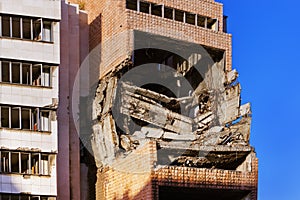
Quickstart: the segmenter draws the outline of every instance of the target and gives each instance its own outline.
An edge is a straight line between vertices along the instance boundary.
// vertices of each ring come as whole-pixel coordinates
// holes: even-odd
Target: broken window
[[[31,19],[27,18],[23,18],[22,20],[22,24],[23,38],[26,39],[32,39],[31,35],[32,33],[31,28],[32,30],[31,25]]]
[[[140,12],[146,13],[149,14],[150,3],[149,5],[149,3],[140,1]]]
[[[10,17],[8,16],[1,16],[2,21],[1,25],[2,31],[2,35],[0,36],[10,37]]]
[[[2,151],[2,153],[0,150],[1,159],[1,163],[0,161],[1,165],[0,168],[0,172],[9,172],[9,152]]]
[[[162,5],[152,4],[151,5],[151,14],[154,15],[162,17]]]
[[[126,0],[126,8],[132,10],[137,10],[137,0]]]
[[[192,25],[195,25],[195,14],[190,13],[186,13],[185,16],[186,17],[185,22]]]
[[[17,152],[11,152],[11,163],[10,161],[11,167],[11,172],[18,173],[20,173],[20,169],[19,154],[21,153]]]
[[[175,10],[175,20],[178,21],[183,22],[184,20],[184,12],[179,10]]]
[[[50,21],[45,21],[44,19],[42,29],[43,29],[42,38],[42,40],[47,42],[51,42],[52,28],[52,22]]]
[[[4,82],[10,82],[10,72],[9,74],[10,70],[10,63],[8,62],[2,62],[1,65],[1,81]]]
[[[21,83],[20,78],[20,64],[22,63],[12,63],[12,83]]]
[[[21,38],[20,23],[20,17],[12,17],[12,37],[19,38]]]
[[[164,7],[164,18],[171,19],[173,19],[173,11],[174,9],[168,7]]]

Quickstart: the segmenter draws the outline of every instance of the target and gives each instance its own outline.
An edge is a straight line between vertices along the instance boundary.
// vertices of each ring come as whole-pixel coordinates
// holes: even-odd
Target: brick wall
[[[105,199],[109,200],[120,199],[124,200],[129,199],[152,199],[152,188],[151,175],[156,157],[155,158],[156,145],[154,142],[150,141],[139,148],[124,158],[120,158],[115,161],[112,166],[109,166],[98,170],[97,174],[96,195],[96,199],[99,200]]]
[[[169,166],[163,166],[154,168],[157,154],[155,143],[151,141],[135,151],[134,151],[126,157],[117,159],[112,166],[106,167],[98,170],[97,176],[96,193],[97,200],[107,199],[109,200],[120,199],[124,200],[129,199],[134,200],[147,199],[145,200],[159,199],[159,187],[162,186],[188,188],[196,188],[217,189],[246,190],[250,192],[250,200],[257,200],[257,192],[258,160],[253,152],[252,154],[251,171],[242,171],[200,168]]]

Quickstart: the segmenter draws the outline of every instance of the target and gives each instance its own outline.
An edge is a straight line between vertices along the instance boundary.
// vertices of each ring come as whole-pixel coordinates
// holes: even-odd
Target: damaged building
[[[238,80],[238,72],[232,68],[232,36],[227,32],[226,23],[227,17],[223,15],[223,5],[213,0],[171,0],[93,0],[87,1],[81,0],[81,6],[88,12],[89,34],[89,48],[98,50],[101,57],[90,61],[89,65],[96,65],[99,72],[90,69],[90,73],[97,77],[97,81],[89,101],[92,105],[91,110],[84,112],[85,117],[90,114],[92,124],[80,122],[85,125],[90,124],[91,140],[91,147],[97,168],[96,199],[196,199],[257,200],[258,160],[254,149],[250,144],[251,107],[249,103],[241,104],[241,86]]]
[[[103,3],[101,24],[103,29],[100,71],[100,79],[93,103],[93,111],[92,115],[93,125],[92,145],[95,159],[98,170],[97,175],[96,193],[97,199],[188,199],[219,199],[220,195],[224,199],[257,199],[257,158],[253,147],[249,145],[251,117],[250,103],[241,105],[241,86],[237,79],[239,74],[231,67],[231,35],[226,32],[226,17],[223,16],[221,4],[213,1],[150,1],[128,0],[112,4],[108,1]],[[111,15],[111,10],[116,10],[117,15]],[[110,32],[104,29],[110,28]]]

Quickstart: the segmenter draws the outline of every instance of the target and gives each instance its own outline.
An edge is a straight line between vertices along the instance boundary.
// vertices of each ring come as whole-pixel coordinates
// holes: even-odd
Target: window
[[[9,74],[10,70],[10,63],[8,62],[2,62],[0,66],[1,66],[1,81],[4,82],[10,82],[10,72]]]
[[[31,172],[30,167],[30,154],[28,153],[21,153],[21,173],[28,174],[32,173]]]
[[[22,66],[22,84],[31,85],[31,65],[29,64],[23,63]]]
[[[39,108],[27,108],[4,106],[0,106],[0,112],[1,122],[0,127],[5,128],[11,128],[27,130],[39,131],[43,131],[50,132],[51,130],[51,124],[50,115],[52,111],[50,110],[39,110]]]
[[[185,22],[192,25],[195,25],[195,14],[190,13],[186,13],[185,18],[186,16]]]
[[[41,67],[42,65],[40,64],[36,64],[32,66],[32,85],[39,86],[41,85]]]
[[[12,83],[21,83],[20,78],[20,73],[21,63],[12,63]]]
[[[0,171],[2,173],[20,173],[24,174],[43,175],[51,175],[50,166],[54,164],[55,160],[55,155],[53,154],[40,153],[28,152],[5,151],[0,151],[1,160]]]
[[[47,175],[49,174],[49,155],[43,154],[42,153],[40,164],[40,174]]]
[[[10,126],[9,120],[10,116],[10,108],[8,107],[1,107],[0,110],[1,108],[0,112],[1,111],[0,113],[1,117],[1,127],[4,127],[9,128]]]
[[[126,8],[132,10],[137,10],[137,0],[127,0],[126,3]]]
[[[39,174],[39,158],[40,154],[38,153],[32,153],[31,158],[31,173],[34,174]]]
[[[51,42],[52,40],[52,27],[53,21],[51,21],[46,19],[38,18],[33,18],[14,16],[5,15],[1,15],[0,17],[1,25],[1,31],[0,36],[7,37],[26,39],[30,40],[41,41]]]
[[[140,12],[146,13],[150,14],[149,13],[150,4],[146,2],[142,2],[141,0],[140,5]]]
[[[179,10],[175,10],[175,20],[178,21],[183,22],[184,12]]]
[[[22,119],[21,124],[22,125],[21,129],[25,129],[30,130],[31,128],[30,117],[31,109],[26,108],[22,108],[21,113],[21,121]]]
[[[198,15],[197,18],[197,26],[199,26],[205,28],[206,28],[206,18],[202,16]]]
[[[32,37],[32,33],[31,29],[32,30],[31,26],[32,20],[28,18],[23,18],[22,20],[22,24],[23,38],[26,39],[30,39],[31,41]]]
[[[20,165],[19,160],[19,154],[21,153],[17,152],[11,152],[11,162],[10,160],[11,168],[11,172],[18,173],[20,173],[20,167],[19,169]]]
[[[0,82],[2,82],[20,84],[49,87],[51,86],[51,82],[52,66],[48,65],[38,64],[23,63],[17,62],[1,61],[0,59],[0,73],[1,71]]]
[[[9,169],[9,162],[10,158],[9,160],[10,155],[9,157],[9,152],[8,152],[2,151],[4,152],[0,152],[1,154],[1,163],[0,161],[1,165],[0,168],[0,172],[7,172],[11,171]]]
[[[162,17],[162,5],[152,4],[151,5],[151,14],[154,15]]]
[[[20,108],[18,107],[13,107],[11,110],[11,128],[17,128],[17,129],[21,128],[20,125]]]
[[[173,19],[173,9],[172,8],[164,7],[164,18]]]
[[[43,21],[43,26],[42,30],[43,30],[42,36],[42,40],[44,41],[51,42],[51,34],[52,26],[52,22],[48,21]]]
[[[43,65],[42,71],[41,82],[43,83],[40,83],[44,86],[45,86],[49,87],[50,85],[50,70],[51,70],[50,66],[46,66],[48,65],[44,66]]]
[[[40,119],[41,125],[40,129],[43,131],[50,131],[50,125],[49,120],[50,122],[49,117],[49,111],[41,111],[41,115]]]
[[[2,195],[0,192],[0,199],[3,200],[56,200],[56,197],[50,196],[33,195],[25,194],[6,194],[2,193]]]
[[[10,37],[10,17],[6,16],[2,16],[1,18],[2,22],[1,25],[2,29],[2,33],[1,36]]]
[[[21,35],[20,26],[21,28],[20,23],[20,17],[14,17],[10,18],[12,19],[12,37],[19,38],[21,38]]]

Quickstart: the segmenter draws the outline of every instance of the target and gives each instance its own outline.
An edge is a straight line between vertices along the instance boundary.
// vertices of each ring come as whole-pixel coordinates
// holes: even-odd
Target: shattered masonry
[[[218,195],[231,200],[239,199],[252,200],[257,200],[257,171],[258,161],[253,147],[249,145],[251,117],[251,109],[249,103],[241,105],[241,87],[238,81],[238,72],[231,68],[231,36],[224,32],[225,22],[223,22],[222,5],[211,0],[203,1],[191,1],[191,5],[179,1],[173,4],[165,0],[163,5],[188,10],[192,13],[201,12],[192,7],[206,8],[207,12],[198,16],[212,16],[212,18],[203,18],[206,23],[210,20],[220,29],[207,30],[207,24],[203,28],[160,18],[133,10],[139,8],[134,6],[138,1],[119,1],[118,8],[109,3],[102,6],[103,28],[118,25],[109,23],[107,19],[123,20],[126,25],[115,28],[116,32],[103,32],[103,41],[115,34],[112,44],[116,45],[103,44],[102,59],[102,72],[93,102],[93,123],[92,146],[96,163],[98,170],[97,174],[96,195],[98,199],[192,199],[196,196],[201,196],[205,199],[218,199]],[[148,75],[157,77],[161,80],[165,81],[166,85],[154,84],[141,84]],[[139,68],[139,66],[147,66],[132,78],[125,78],[129,73]],[[109,8],[117,8],[121,16],[117,19],[108,12]],[[141,20],[151,20],[151,28],[145,27]],[[118,38],[119,29],[128,29],[128,33],[122,35]],[[192,48],[193,43],[201,46],[199,51]],[[158,2],[153,0],[151,6],[159,6]],[[190,89],[186,89],[184,80],[190,85]],[[181,30],[187,30],[181,35],[177,33]],[[174,90],[168,90],[168,86],[172,86]],[[161,43],[167,45],[160,48]],[[145,46],[140,44],[147,41]],[[182,16],[189,16],[188,12]],[[169,66],[171,70],[164,66]]]

